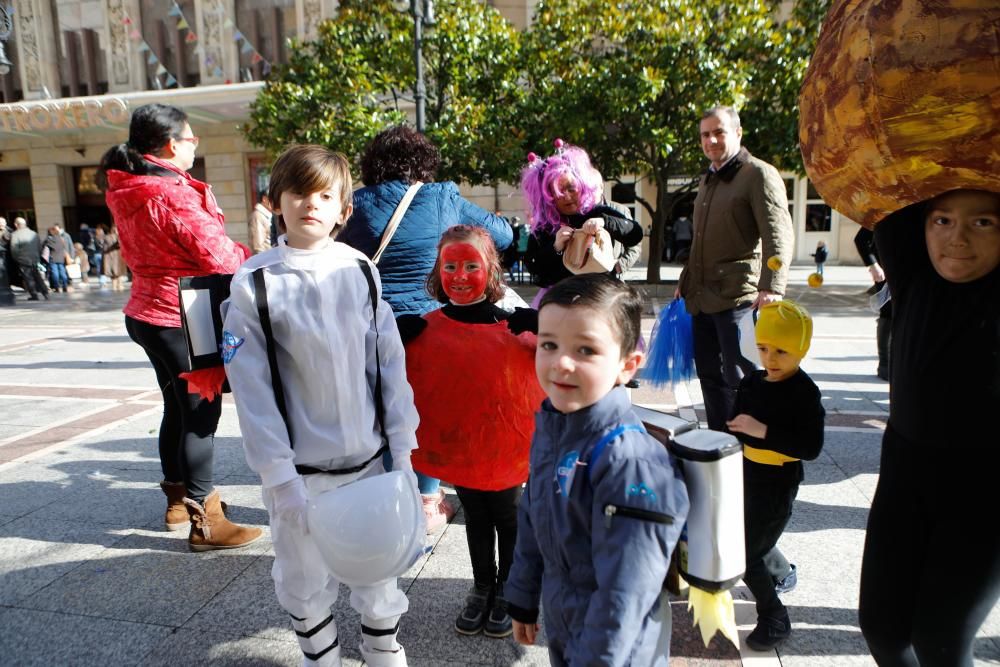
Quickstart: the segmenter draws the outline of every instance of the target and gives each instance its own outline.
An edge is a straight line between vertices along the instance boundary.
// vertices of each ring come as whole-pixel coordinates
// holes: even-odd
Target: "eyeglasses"
[[[191,142],[194,147],[199,146],[200,138],[196,136],[191,137],[184,137],[176,138],[177,141],[184,141]]]

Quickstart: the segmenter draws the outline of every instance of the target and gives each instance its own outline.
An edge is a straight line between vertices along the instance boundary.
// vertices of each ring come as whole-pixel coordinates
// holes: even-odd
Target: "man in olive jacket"
[[[783,179],[772,165],[755,158],[741,146],[742,130],[737,112],[729,106],[709,109],[703,116],[700,125],[702,148],[712,165],[702,177],[694,204],[694,234],[689,259],[680,277],[678,290],[693,318],[694,355],[710,429],[724,431],[741,377],[755,368],[756,360],[745,359],[740,353],[739,322],[749,310],[780,299],[784,292],[795,239]],[[774,256],[781,262],[776,269],[767,268],[768,260]]]

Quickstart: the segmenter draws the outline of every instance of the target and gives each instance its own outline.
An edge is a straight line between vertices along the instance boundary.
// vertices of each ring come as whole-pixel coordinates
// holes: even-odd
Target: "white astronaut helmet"
[[[307,514],[308,527],[330,572],[340,581],[349,585],[369,585],[401,575],[418,560],[424,550],[424,520],[422,507],[412,474],[394,471],[365,478],[322,493],[310,502]]]

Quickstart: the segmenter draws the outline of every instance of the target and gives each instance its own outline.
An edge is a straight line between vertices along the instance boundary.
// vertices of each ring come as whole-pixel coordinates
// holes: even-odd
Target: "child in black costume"
[[[972,645],[976,632],[1000,596],[1000,532],[988,515],[996,505],[995,479],[1000,460],[994,415],[1000,402],[1000,187],[996,190],[953,190],[890,215],[875,227],[875,236],[893,297],[890,414],[882,445],[879,479],[869,516],[861,576],[859,615],[862,630],[877,663],[888,666],[973,665]],[[954,575],[941,575],[949,561],[956,564]]]
[[[787,611],[778,597],[779,589],[790,590],[796,572],[776,546],[791,515],[792,506],[803,477],[802,459],[813,460],[819,455],[823,442],[825,413],[817,386],[799,366],[809,347],[812,333],[812,322],[807,310],[788,300],[767,304],[760,309],[756,329],[756,339],[763,369],[744,377],[738,389],[732,417],[726,425],[744,443],[744,495],[746,562],[744,581],[755,596],[758,624],[745,641],[754,650],[770,650],[790,635],[791,626]]]

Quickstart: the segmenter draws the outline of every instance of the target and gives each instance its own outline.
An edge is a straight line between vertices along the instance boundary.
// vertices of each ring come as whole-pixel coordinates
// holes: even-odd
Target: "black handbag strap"
[[[264,266],[253,271],[253,281],[258,314],[265,341],[276,405],[288,431],[290,446],[294,447],[277,358],[273,332],[270,319],[264,274]],[[382,392],[381,369],[380,356],[378,350],[377,310],[379,301],[373,275],[367,260],[359,259],[358,263],[366,279],[369,290],[369,296],[373,310],[373,326],[375,330],[376,376],[374,391],[375,409],[383,444],[378,453],[371,459],[362,464],[361,469],[387,450],[388,437],[386,433],[384,419],[385,411]],[[321,471],[305,466],[301,467],[309,469],[309,473]]]

